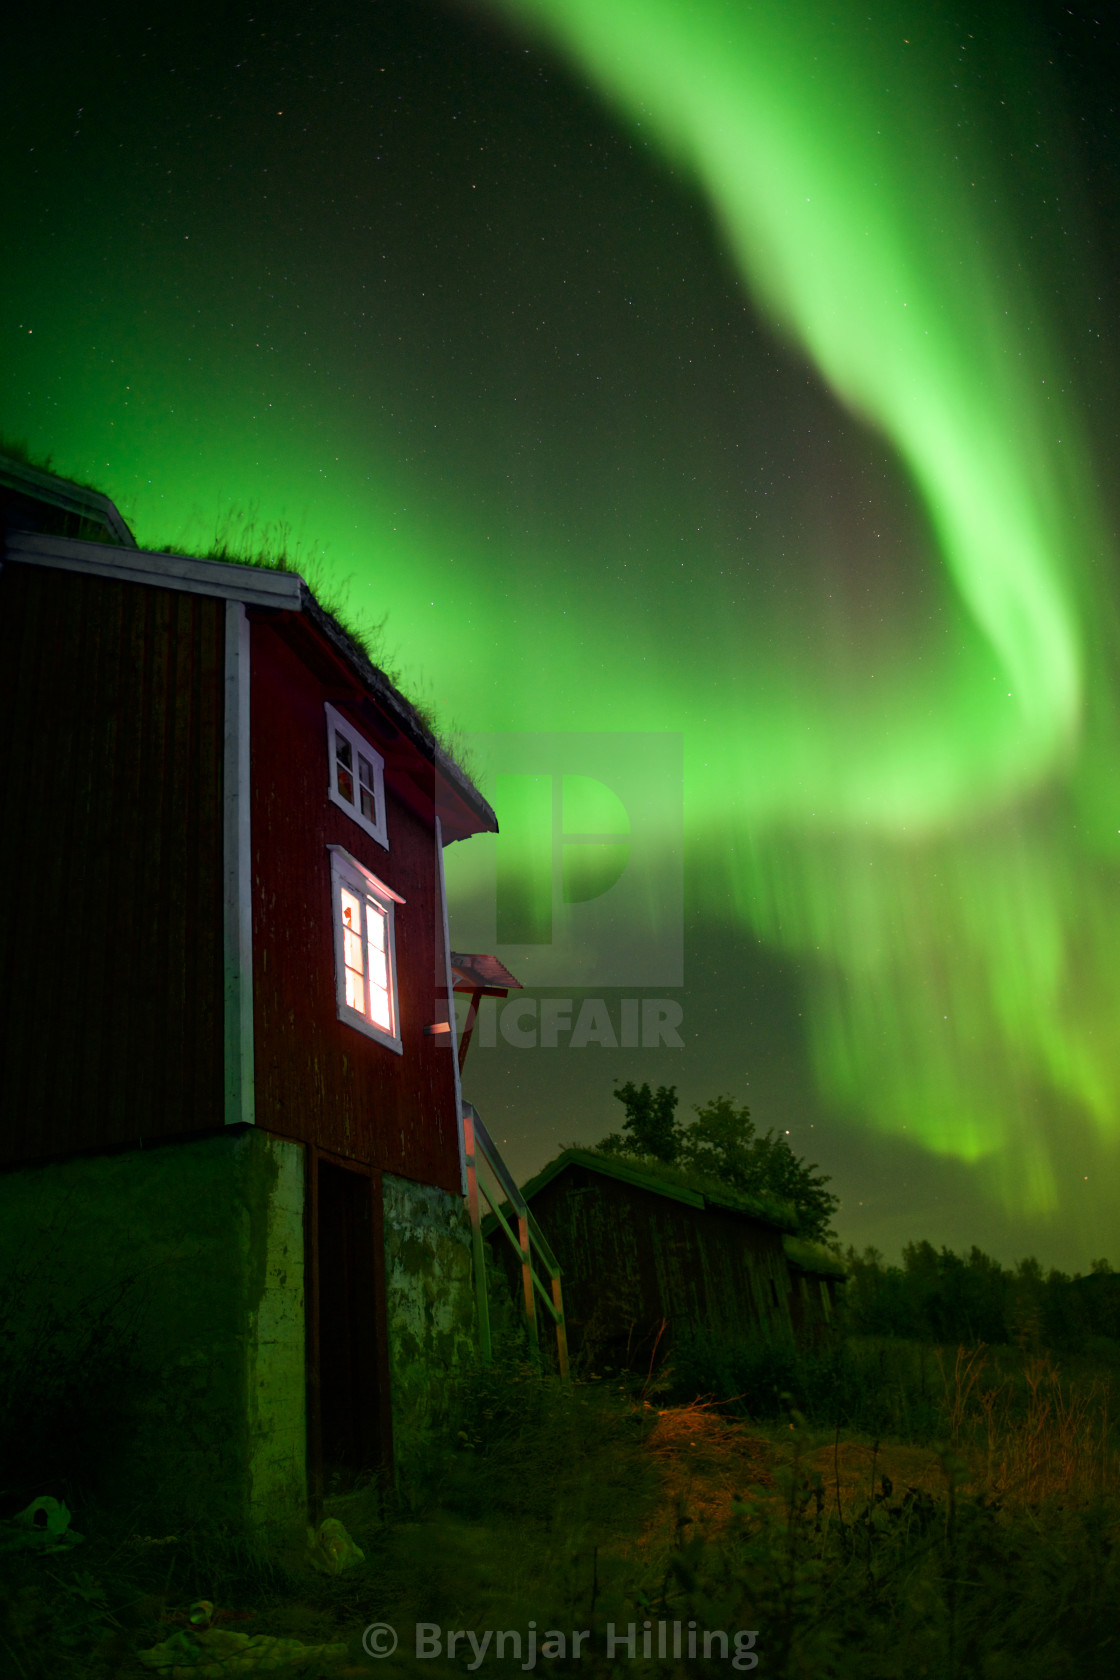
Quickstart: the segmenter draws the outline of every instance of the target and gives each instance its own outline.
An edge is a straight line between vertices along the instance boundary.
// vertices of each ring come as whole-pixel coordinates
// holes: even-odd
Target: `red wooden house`
[[[107,498],[9,460],[0,463],[4,545],[0,590],[0,764],[5,795],[0,955],[0,1253],[44,1244],[43,1288],[59,1294],[135,1283],[150,1374],[134,1459],[164,1514],[194,1493],[206,1511],[254,1524],[287,1520],[315,1506],[325,1469],[379,1465],[424,1424],[473,1324],[442,846],[497,827],[492,811],[415,711],[293,573],[141,551]]]

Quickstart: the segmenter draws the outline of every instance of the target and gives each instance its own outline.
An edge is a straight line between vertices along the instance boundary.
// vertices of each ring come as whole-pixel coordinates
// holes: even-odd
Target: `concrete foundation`
[[[456,1374],[477,1355],[477,1337],[469,1223],[461,1197],[386,1174],[383,1180],[387,1309],[395,1443],[398,1459],[407,1460],[445,1416],[450,1383]]]
[[[149,1533],[169,1533],[182,1522],[217,1523],[265,1537],[302,1533],[307,1511],[305,1244],[305,1160],[303,1146],[245,1125],[216,1136],[140,1150],[85,1156],[0,1174],[0,1307],[6,1279],[17,1280],[18,1311],[0,1326],[15,1329],[14,1365],[49,1320],[53,1325],[56,1364],[86,1359],[81,1330],[110,1302],[136,1371],[127,1396],[128,1423],[104,1449],[114,1454],[112,1487]],[[450,1383],[477,1352],[469,1225],[460,1197],[387,1174],[383,1180],[388,1343],[395,1449],[399,1461],[419,1452],[447,1415]],[[81,1406],[85,1372],[76,1370],[73,1386]],[[89,1372],[88,1396],[105,1373]]]
[[[216,1137],[102,1156],[86,1156],[0,1174],[0,1277],[20,1278],[13,1357],[49,1316],[62,1324],[60,1354],[64,1361],[66,1331],[111,1299],[127,1323],[142,1381],[119,1492],[157,1533],[192,1517],[259,1533],[301,1526],[306,1508],[304,1273],[304,1160],[301,1146],[245,1126]]]

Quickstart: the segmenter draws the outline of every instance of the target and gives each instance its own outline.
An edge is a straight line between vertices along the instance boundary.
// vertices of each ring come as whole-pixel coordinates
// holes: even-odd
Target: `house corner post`
[[[252,873],[250,799],[250,629],[243,602],[226,601],[223,760],[224,1078],[224,1118],[226,1124],[255,1123],[252,939]]]
[[[449,924],[443,855],[442,819],[435,817],[435,839],[440,922],[436,932],[441,938],[443,956],[441,980],[446,990],[450,1044],[452,1055],[455,1113],[460,1165],[461,1192],[465,1197],[468,1192],[466,1148],[464,1138],[463,1108],[460,1075],[460,1060],[451,957]],[[437,957],[437,975],[440,964]]]

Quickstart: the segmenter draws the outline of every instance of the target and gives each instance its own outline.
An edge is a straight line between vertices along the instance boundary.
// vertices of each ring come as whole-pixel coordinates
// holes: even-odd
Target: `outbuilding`
[[[570,1147],[522,1187],[521,1194],[547,1238],[560,1269],[568,1334],[574,1356],[582,1353],[585,1363],[632,1367],[659,1359],[679,1335],[699,1331],[732,1338],[791,1336],[806,1316],[793,1308],[794,1284],[785,1242],[796,1239],[796,1217],[784,1205],[693,1182],[669,1167]],[[490,1225],[488,1235],[495,1260],[509,1272],[511,1285],[517,1292],[516,1262],[502,1233]]]

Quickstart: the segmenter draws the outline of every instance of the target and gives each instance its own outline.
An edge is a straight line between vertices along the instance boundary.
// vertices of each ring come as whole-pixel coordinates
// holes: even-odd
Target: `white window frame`
[[[354,821],[383,847],[389,850],[384,789],[384,760],[346,718],[329,702],[325,702],[328,754],[328,797]],[[336,732],[350,744],[353,762],[351,773],[359,804],[352,803],[339,791]],[[375,817],[372,822],[361,812],[360,799],[359,754],[372,766],[372,788]]]
[[[395,908],[405,900],[339,845],[328,845],[331,863],[331,901],[334,936],[337,1018],[398,1054],[403,1054],[399,1012],[397,959],[395,941]],[[365,1013],[347,1003],[345,951],[345,930],[342,917],[341,889],[344,885],[363,905],[362,952],[366,953],[367,907],[371,902],[385,918],[386,930],[385,947],[388,971],[392,1032],[388,1032],[374,1022],[370,1012],[371,992],[365,967]]]

